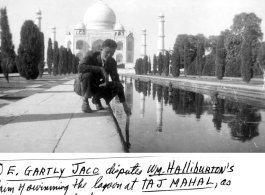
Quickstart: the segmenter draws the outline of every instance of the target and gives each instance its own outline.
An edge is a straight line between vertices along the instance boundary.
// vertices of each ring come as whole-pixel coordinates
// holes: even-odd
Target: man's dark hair
[[[117,44],[114,40],[110,39],[106,39],[102,44],[102,50],[104,47],[108,47],[116,49],[117,48]]]

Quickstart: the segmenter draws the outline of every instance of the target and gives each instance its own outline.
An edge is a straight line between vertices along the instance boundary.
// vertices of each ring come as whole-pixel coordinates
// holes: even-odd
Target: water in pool
[[[122,105],[116,97],[111,103],[111,106],[121,129],[122,133],[130,152],[168,152],[166,153],[175,152],[265,152],[265,107],[258,107],[233,100],[228,100],[224,97],[220,98],[217,94],[211,96],[177,88],[170,89],[164,86],[136,80],[128,81],[123,83],[125,90],[127,104],[132,108],[132,115],[128,117],[124,113]]]

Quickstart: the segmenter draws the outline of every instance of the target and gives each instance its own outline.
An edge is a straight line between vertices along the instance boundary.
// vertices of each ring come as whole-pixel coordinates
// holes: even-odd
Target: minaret
[[[146,54],[146,45],[147,47],[146,42],[146,29],[142,29],[142,39],[141,52],[141,56],[143,59]]]
[[[37,11],[36,9],[36,13],[37,15],[35,21],[35,23],[38,27],[41,32],[41,18],[42,20],[41,14],[42,14],[40,9],[38,9]]]
[[[52,26],[51,30],[52,28],[51,39],[53,45],[53,47],[56,40],[56,27],[54,26]]]
[[[164,51],[164,36],[165,38],[164,31],[164,22],[165,22],[164,18],[164,14],[162,13],[160,13],[159,16],[158,22],[159,20],[158,27],[158,40],[157,53],[157,57],[161,51],[163,55]]]

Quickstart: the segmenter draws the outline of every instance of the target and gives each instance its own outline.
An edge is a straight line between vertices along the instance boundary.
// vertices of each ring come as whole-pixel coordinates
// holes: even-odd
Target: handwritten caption
[[[139,194],[156,192],[160,192],[164,194],[171,191],[198,190],[218,190],[218,188],[227,188],[233,184],[230,178],[236,167],[228,162],[217,165],[210,165],[190,160],[186,161],[170,160],[165,160],[155,163],[155,159],[142,160],[130,159],[125,160],[109,159],[105,159],[63,160],[7,161],[0,161],[0,193],[25,195],[30,194],[45,194],[80,195],[84,194],[89,195],[106,194],[119,192],[125,194],[132,192]]]

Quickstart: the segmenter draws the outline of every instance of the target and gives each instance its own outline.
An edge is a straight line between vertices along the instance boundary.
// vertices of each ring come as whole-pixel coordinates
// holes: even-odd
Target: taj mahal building
[[[117,44],[117,48],[115,53],[113,57],[117,62],[117,64],[124,64],[129,63],[129,64],[134,62],[134,38],[132,32],[127,33],[125,30],[123,25],[119,23],[116,23],[116,16],[113,10],[106,4],[100,0],[87,10],[84,16],[84,21],[77,24],[72,34],[68,31],[66,32],[65,41],[65,47],[71,49],[72,53],[79,57],[79,59],[82,59],[86,53],[90,50],[96,51],[101,50],[101,46],[104,40],[109,39],[115,40]]]

